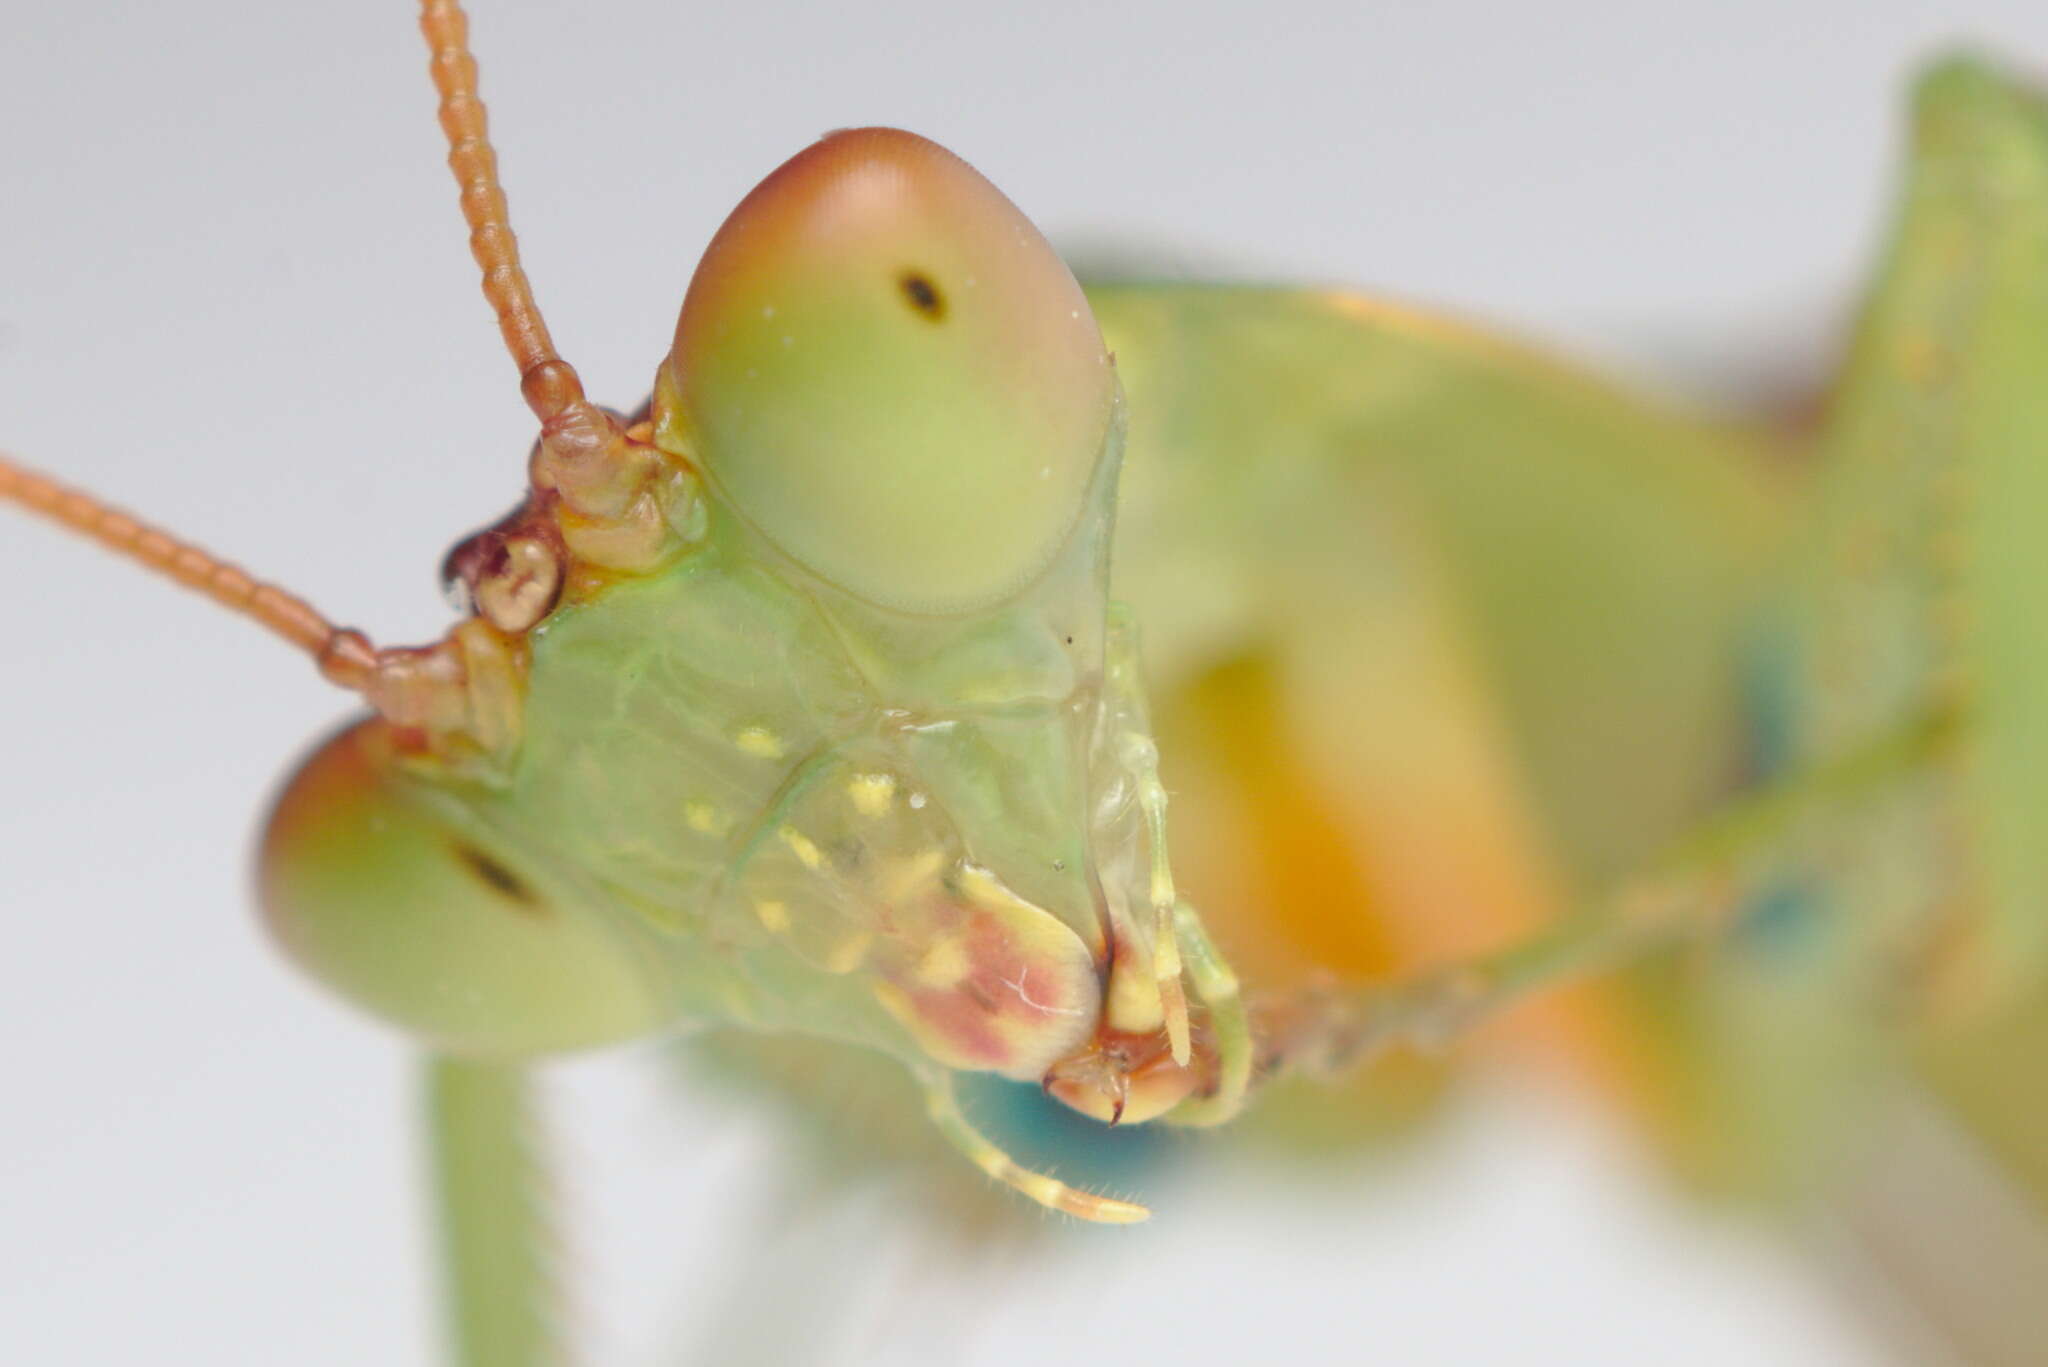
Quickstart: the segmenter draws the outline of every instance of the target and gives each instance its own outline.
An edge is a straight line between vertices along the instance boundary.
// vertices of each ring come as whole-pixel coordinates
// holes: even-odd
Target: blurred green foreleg
[[[451,1361],[465,1367],[553,1367],[567,1361],[556,1320],[555,1252],[547,1208],[547,1192],[529,1080],[524,1069],[514,1065],[437,1057],[427,1063],[426,1098]]]

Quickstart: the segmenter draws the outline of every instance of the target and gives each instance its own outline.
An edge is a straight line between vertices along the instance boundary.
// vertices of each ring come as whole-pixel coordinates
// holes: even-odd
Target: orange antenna
[[[472,617],[434,645],[378,650],[357,630],[336,627],[307,602],[82,492],[64,486],[0,454],[0,502],[14,502],[248,616],[308,654],[331,682],[361,693],[385,718],[426,732],[462,734],[489,749],[502,746],[517,732],[504,716],[517,689],[519,663],[495,629]],[[506,346],[520,368],[522,391],[542,426],[540,475],[567,498],[581,497],[580,507],[626,509],[640,493],[617,474],[637,469],[617,421],[586,399],[576,371],[556,353],[519,260],[477,90],[476,64],[467,47],[467,19],[456,0],[422,0],[421,27],[429,42],[443,128],[486,298],[496,314]]]
[[[487,129],[487,112],[478,92],[477,64],[468,47],[468,19],[457,0],[423,0],[420,25],[431,52],[430,70],[440,98],[439,119],[449,145],[448,164],[458,183],[462,212],[469,227],[471,252],[482,272],[483,293],[496,315],[506,348],[519,368],[523,397],[544,426],[543,443],[555,447],[558,456],[571,458],[607,444],[619,432],[613,419],[586,398],[578,373],[555,349],[521,262]]]
[[[311,655],[327,678],[346,688],[361,689],[376,665],[376,654],[360,632],[336,627],[304,600],[84,493],[65,487],[0,454],[0,497],[77,532],[244,615]]]

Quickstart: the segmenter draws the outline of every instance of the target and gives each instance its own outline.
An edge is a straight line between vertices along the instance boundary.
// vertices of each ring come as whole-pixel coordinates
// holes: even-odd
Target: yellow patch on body
[[[893,776],[885,773],[858,774],[848,782],[848,796],[856,811],[862,816],[875,819],[886,815],[893,800],[896,784]]]
[[[734,736],[734,743],[742,752],[762,759],[780,759],[785,751],[781,738],[767,728],[757,725],[743,728]]]
[[[717,807],[707,801],[693,800],[685,804],[684,813],[686,824],[698,833],[722,838],[730,829],[732,823]]]
[[[814,872],[822,868],[825,862],[824,856],[816,843],[791,826],[783,826],[777,834],[804,867]]]

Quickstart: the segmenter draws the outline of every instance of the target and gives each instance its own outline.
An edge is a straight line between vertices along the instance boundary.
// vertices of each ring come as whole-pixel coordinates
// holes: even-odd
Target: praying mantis
[[[472,517],[473,520],[473,510],[471,513],[465,514]],[[1761,516],[1764,514],[1758,514]],[[252,558],[254,558],[253,555]]]

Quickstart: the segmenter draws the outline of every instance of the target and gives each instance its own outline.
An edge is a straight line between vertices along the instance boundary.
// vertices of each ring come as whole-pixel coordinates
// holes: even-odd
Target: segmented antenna
[[[360,689],[376,665],[376,654],[360,632],[336,627],[306,601],[87,494],[59,484],[0,453],[0,501],[8,501],[101,543],[107,548],[208,597],[232,611],[245,615],[314,657],[325,677],[345,688]]]
[[[431,51],[430,71],[440,98],[439,119],[449,145],[448,164],[458,184],[462,212],[469,227],[471,253],[482,271],[483,294],[496,316],[505,345],[519,369],[522,394],[543,427],[543,443],[564,459],[583,455],[621,435],[611,417],[586,398],[577,371],[557,353],[521,263],[487,128],[487,111],[478,93],[477,64],[468,47],[468,19],[457,0],[423,0],[419,25]]]
[[[502,633],[519,629],[472,618],[432,645],[378,650],[358,631],[337,627],[303,600],[82,492],[74,491],[0,455],[0,502],[12,502],[78,532],[243,614],[311,655],[329,681],[361,693],[386,719],[420,731],[464,736],[488,752],[503,749],[517,734],[519,661]],[[575,370],[556,352],[519,259],[477,89],[477,66],[468,48],[468,20],[456,0],[422,0],[420,26],[428,42],[442,125],[484,289],[509,352],[520,369],[522,393],[543,427],[535,478],[582,515],[651,531],[626,547],[621,565],[645,559],[660,548],[664,509],[641,485],[655,462],[650,449],[634,447],[612,416],[588,401]]]

